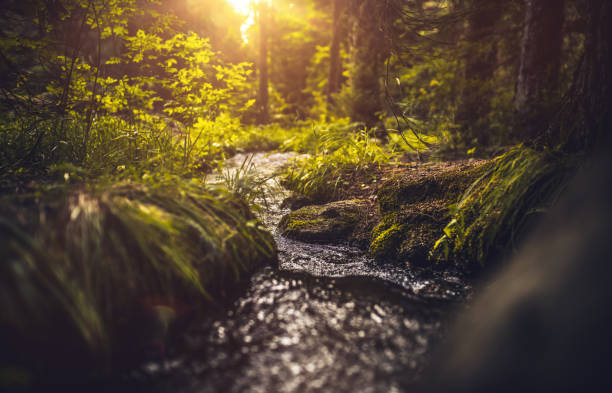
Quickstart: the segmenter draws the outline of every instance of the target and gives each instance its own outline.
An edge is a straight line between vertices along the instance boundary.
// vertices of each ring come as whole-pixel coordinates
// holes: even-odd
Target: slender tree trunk
[[[612,1],[587,0],[584,9],[586,30],[585,37],[585,51],[573,83],[556,117],[544,134],[544,144],[551,147],[560,146],[567,152],[576,152],[592,150],[604,142],[609,142],[612,129],[612,22]]]
[[[501,9],[497,3],[486,0],[473,0],[468,14],[468,23],[466,35],[467,45],[464,62],[464,84],[455,120],[459,127],[459,138],[469,145],[476,143],[487,146],[491,139],[487,127],[486,118],[490,111],[490,103],[493,93],[492,81],[497,64],[497,48],[494,37],[492,35],[501,16]]]
[[[383,60],[384,39],[379,27],[380,19],[380,6],[385,4],[376,0],[358,0],[354,6],[356,13],[354,17],[352,43],[350,73],[350,82],[352,97],[350,110],[352,119],[363,123],[369,128],[377,126],[380,122],[379,114],[382,110],[381,89],[381,83]]]
[[[329,111],[334,102],[333,101],[333,94],[339,92],[341,85],[341,75],[342,71],[340,54],[341,32],[341,17],[344,6],[344,0],[334,0],[333,11],[333,30],[332,41],[330,47],[330,65],[328,81],[327,96],[327,109]]]
[[[258,118],[258,122],[261,124],[266,124],[269,120],[269,94],[268,90],[269,86],[268,67],[268,30],[267,26],[268,20],[268,6],[266,1],[260,1],[259,10],[260,42],[259,65],[259,87],[257,101],[259,111]]]
[[[545,127],[550,116],[550,112],[558,93],[558,83],[562,42],[563,37],[562,33],[564,17],[564,0],[527,0],[524,30],[521,45],[521,60],[515,97],[515,105],[519,119],[516,134],[520,140],[526,140],[536,135]]]

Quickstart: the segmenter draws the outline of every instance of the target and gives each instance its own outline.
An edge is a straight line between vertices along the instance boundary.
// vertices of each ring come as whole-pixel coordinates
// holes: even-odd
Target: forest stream
[[[400,393],[610,392],[612,229],[612,0],[470,0],[463,1],[385,0],[59,0],[31,1],[3,0],[0,9],[0,393],[312,393]]]
[[[262,214],[265,224],[274,234],[278,247],[279,265],[265,267],[251,278],[246,290],[223,315],[208,318],[192,327],[184,338],[184,349],[162,361],[149,363],[130,375],[130,385],[136,381],[136,390],[166,392],[394,392],[417,379],[427,360],[433,346],[442,337],[449,315],[449,305],[463,301],[471,292],[471,286],[459,276],[448,272],[437,274],[421,272],[395,266],[378,264],[371,260],[360,250],[342,245],[324,245],[308,244],[281,237],[276,228],[280,218],[289,211],[280,207],[288,191],[280,189],[272,175],[292,157],[294,153],[256,153],[251,160],[254,169],[260,176],[270,178],[268,196]],[[227,161],[226,171],[238,170],[245,159],[246,155],[238,155]]]

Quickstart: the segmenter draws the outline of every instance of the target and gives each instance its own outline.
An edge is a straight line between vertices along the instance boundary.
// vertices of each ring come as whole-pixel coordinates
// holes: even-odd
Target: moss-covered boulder
[[[320,243],[334,243],[345,242],[349,240],[366,208],[365,202],[358,200],[347,200],[343,201],[332,202],[324,205],[305,206],[286,215],[280,220],[279,227],[282,235],[294,239],[307,242]]]
[[[160,355],[172,323],[199,311],[210,310],[214,302],[233,291],[238,284],[261,266],[276,259],[276,247],[272,236],[264,230],[244,202],[229,193],[204,189],[197,185],[178,181],[171,184],[151,186],[135,184],[62,191],[55,193],[3,198],[0,208],[0,331],[0,365],[20,367],[37,383],[49,383],[102,374],[121,366],[140,361],[150,355]]]
[[[424,172],[415,171],[399,174],[385,182],[380,188],[377,195],[380,211],[381,221],[372,231],[369,251],[374,258],[380,261],[420,264],[425,262],[429,251],[442,234],[449,214],[448,206],[456,202],[463,192],[491,166],[487,163],[483,161],[459,165],[447,170]]]

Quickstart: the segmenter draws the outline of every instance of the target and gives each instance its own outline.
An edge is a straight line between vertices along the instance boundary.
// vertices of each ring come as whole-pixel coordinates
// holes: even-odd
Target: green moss
[[[291,219],[287,221],[286,226],[288,231],[297,231],[301,229],[310,228],[315,228],[320,226],[324,221],[321,219],[305,220]]]
[[[392,258],[397,254],[398,248],[404,236],[404,228],[396,224],[388,224],[383,222],[376,227],[373,231],[372,238],[373,239],[370,245],[370,254],[377,259],[387,259]]]
[[[389,180],[382,185],[378,192],[378,198],[381,214],[391,213],[398,210],[404,205],[418,203],[428,200],[443,199],[441,200],[453,201],[457,200],[460,196],[469,186],[473,182],[481,176],[491,168],[492,163],[485,163],[467,169],[451,170],[416,180],[412,179],[406,179],[402,175],[398,175]]]
[[[471,183],[484,173],[492,166],[489,162],[466,169],[457,169],[433,173],[429,176],[417,179],[400,175],[394,177],[382,185],[378,193],[378,198],[381,216],[381,223],[372,232],[370,244],[370,253],[375,259],[383,261],[399,261],[419,264],[426,261],[428,252],[441,235],[448,212],[448,206],[456,202],[459,196],[468,188]]]

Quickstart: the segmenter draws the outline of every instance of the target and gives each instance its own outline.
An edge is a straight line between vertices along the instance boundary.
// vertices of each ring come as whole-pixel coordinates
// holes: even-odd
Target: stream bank
[[[450,220],[450,208],[470,186],[490,168],[492,162],[484,160],[463,160],[453,162],[431,163],[415,163],[383,167],[376,170],[374,174],[366,173],[354,184],[334,193],[342,200],[310,202],[299,196],[292,196],[293,206],[300,207],[285,216],[279,223],[283,236],[298,240],[317,243],[347,243],[368,251],[369,256],[378,262],[427,267],[432,265],[428,263],[429,252],[444,234],[443,230]],[[295,206],[295,201],[299,201],[300,205]]]

